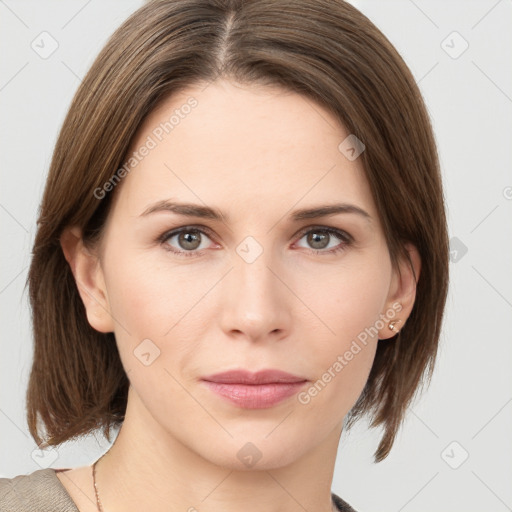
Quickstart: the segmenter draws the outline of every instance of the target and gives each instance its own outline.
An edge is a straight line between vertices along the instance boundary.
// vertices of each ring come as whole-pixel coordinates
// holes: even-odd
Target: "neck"
[[[112,512],[120,511],[151,510],[155,512],[174,510],[193,512],[205,507],[211,512],[234,512],[242,509],[246,512],[255,512],[264,509],[270,512],[294,512],[300,508],[313,512],[331,512],[331,487],[337,448],[341,431],[341,424],[335,429],[311,451],[303,454],[299,457],[285,456],[292,460],[284,465],[270,455],[265,459],[265,443],[261,441],[245,448],[249,455],[246,468],[240,461],[241,457],[224,457],[220,462],[214,453],[198,453],[190,443],[186,444],[170,433],[162,430],[159,424],[154,420],[130,386],[127,410],[124,422],[112,447],[96,466],[96,477],[103,509]],[[243,442],[230,439],[226,444],[226,453],[232,452],[230,441],[234,448],[244,446]],[[250,454],[257,451],[262,455],[252,467]],[[219,438],[219,443],[230,438],[225,435]],[[197,436],[202,435],[198,425]],[[261,450],[254,447],[258,444]]]

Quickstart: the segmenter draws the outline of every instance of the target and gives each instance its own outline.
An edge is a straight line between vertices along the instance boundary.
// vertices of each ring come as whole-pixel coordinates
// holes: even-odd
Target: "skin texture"
[[[97,252],[88,252],[80,241],[80,229],[68,228],[60,240],[74,274],[92,326],[100,332],[114,332],[123,364],[131,383],[125,422],[113,447],[97,465],[97,480],[103,506],[107,511],[167,510],[249,511],[329,511],[333,470],[344,417],[362,392],[374,359],[377,345],[395,334],[384,325],[336,375],[305,405],[293,396],[271,408],[255,410],[241,409],[221,399],[202,384],[199,378],[229,369],[282,369],[315,383],[347,351],[358,335],[398,304],[402,307],[394,319],[406,320],[414,303],[416,285],[411,268],[403,261],[400,276],[392,268],[382,228],[360,160],[349,161],[337,147],[349,134],[329,112],[298,94],[274,88],[221,81],[194,86],[166,100],[145,121],[133,143],[131,152],[142,146],[154,129],[192,96],[199,102],[117,186],[103,241]],[[94,510],[91,468],[87,466],[57,473],[81,510]],[[209,206],[222,210],[229,219],[223,221],[181,216],[165,210],[140,217],[149,206],[166,199]],[[364,209],[372,218],[350,213],[292,222],[291,215],[295,209],[345,202]],[[177,235],[158,242],[159,235],[187,225],[202,229],[190,258],[171,252],[188,250]],[[307,233],[312,226],[337,228],[354,238],[350,244],[324,232],[324,247]],[[133,352],[148,338],[161,352],[147,367]],[[249,442],[262,457],[251,468],[237,454]],[[416,248],[408,246],[417,276],[421,265]],[[327,250],[342,246],[342,251],[328,254]],[[260,255],[250,262],[241,255]]]

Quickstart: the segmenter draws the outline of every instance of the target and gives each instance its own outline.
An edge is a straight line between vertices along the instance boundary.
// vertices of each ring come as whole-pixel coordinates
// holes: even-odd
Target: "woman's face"
[[[114,331],[122,361],[131,383],[131,406],[145,427],[173,438],[214,464],[243,468],[248,454],[260,459],[258,467],[284,466],[323,443],[339,439],[343,418],[357,400],[367,380],[379,339],[394,335],[386,328],[389,320],[400,318],[399,281],[393,272],[381,225],[353,139],[343,142],[349,135],[325,109],[299,95],[276,88],[234,85],[221,80],[206,87],[193,87],[167,100],[147,118],[129,152],[137,151],[132,167],[115,187],[115,197],[102,241],[100,273],[94,274],[96,300],[105,305],[93,314],[88,306],[88,319],[97,330]],[[236,369],[252,372],[268,369],[281,370],[299,378],[299,384],[266,386],[212,385],[203,380],[210,375]],[[337,214],[314,216],[297,212],[344,204]]]

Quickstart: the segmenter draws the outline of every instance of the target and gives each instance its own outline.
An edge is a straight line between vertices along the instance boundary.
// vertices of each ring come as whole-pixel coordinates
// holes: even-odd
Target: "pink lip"
[[[208,388],[239,407],[249,409],[259,409],[271,407],[296,393],[308,380],[279,370],[264,370],[254,373],[243,370],[234,370],[215,374],[201,379]]]

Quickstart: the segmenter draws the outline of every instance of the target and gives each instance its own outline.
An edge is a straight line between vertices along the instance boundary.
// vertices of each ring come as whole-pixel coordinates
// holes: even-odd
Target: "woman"
[[[164,0],[147,3],[122,24],[99,55],[76,94],[57,142],[42,202],[28,280],[33,314],[35,351],[27,398],[29,430],[40,447],[55,446],[99,428],[121,427],[112,448],[91,466],[44,470],[0,481],[1,510],[130,511],[193,510],[349,511],[355,509],[330,491],[340,433],[366,414],[384,433],[375,456],[376,463],[388,456],[409,404],[421,384],[432,375],[448,286],[448,242],[441,180],[434,138],[426,110],[411,73],[387,39],[367,18],[346,2],[322,0]]]

